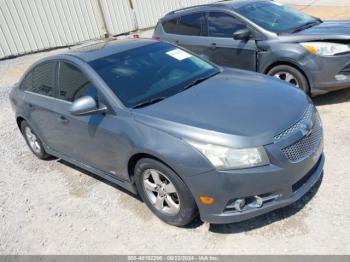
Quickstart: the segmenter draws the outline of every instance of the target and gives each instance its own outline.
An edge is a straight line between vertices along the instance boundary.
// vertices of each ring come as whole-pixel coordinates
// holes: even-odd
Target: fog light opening
[[[254,196],[248,206],[252,208],[259,208],[263,206],[263,198],[262,198],[258,196]]]
[[[349,76],[341,74],[337,74],[339,75],[335,75],[335,79],[339,81],[343,81],[349,79]]]
[[[264,194],[252,196],[244,198],[239,198],[232,200],[229,201],[225,209],[226,212],[233,212],[231,211],[241,212],[247,210],[262,208],[264,204],[274,201],[281,197],[281,195],[279,194],[267,193],[268,194]]]
[[[246,200],[244,198],[240,198],[233,201],[233,202],[228,205],[227,205],[226,209],[235,209],[233,210],[237,211],[241,212],[242,211],[246,204]]]

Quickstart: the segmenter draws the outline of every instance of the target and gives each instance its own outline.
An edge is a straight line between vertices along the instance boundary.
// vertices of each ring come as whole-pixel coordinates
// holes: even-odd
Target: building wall
[[[90,40],[102,38],[106,35],[115,35],[139,29],[148,28],[154,26],[159,18],[172,10],[205,3],[213,2],[216,0],[132,0],[134,9],[131,8],[130,0],[0,0],[0,59],[6,58],[32,52],[58,47],[66,46],[75,44]]]
[[[0,58],[2,58],[61,46],[66,46],[93,39],[101,38],[103,34],[100,23],[101,17],[98,5],[96,0],[0,0]]]
[[[214,2],[218,0],[0,0],[0,59],[27,53],[58,47],[66,46],[104,37],[106,35],[114,35],[155,26],[158,19],[170,11],[189,6]],[[331,19],[335,17],[349,19],[350,0],[277,0],[282,3],[301,6],[303,11],[322,18]],[[131,8],[131,1],[134,9]]]
[[[100,0],[102,11],[106,26],[106,30],[109,35],[115,35],[135,30],[137,29],[136,19],[135,21],[134,13],[131,8],[128,0]]]
[[[133,0],[134,7],[136,16],[137,24],[140,29],[147,28],[154,26],[157,22],[159,18],[163,16],[170,11],[190,6],[209,3],[217,1],[218,0],[174,0]]]

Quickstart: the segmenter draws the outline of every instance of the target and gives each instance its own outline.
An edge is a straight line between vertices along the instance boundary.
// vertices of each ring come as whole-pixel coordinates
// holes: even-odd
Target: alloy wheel
[[[25,134],[26,137],[29,145],[34,152],[39,154],[41,151],[41,147],[37,138],[37,137],[27,125],[24,130]]]
[[[174,185],[166,175],[159,171],[154,169],[148,169],[143,172],[143,186],[145,190],[146,195],[148,199],[157,210],[164,214],[169,215],[175,215],[179,213],[180,209],[180,202],[179,195]]]
[[[287,82],[299,88],[300,86],[299,82],[295,76],[288,72],[278,72],[274,74],[274,78],[275,77],[279,79]]]

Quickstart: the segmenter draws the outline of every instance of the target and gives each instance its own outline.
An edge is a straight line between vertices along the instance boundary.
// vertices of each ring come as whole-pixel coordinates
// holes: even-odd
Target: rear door
[[[219,65],[224,66],[256,71],[256,65],[257,47],[254,39],[253,38],[245,40],[237,40],[233,39],[233,34],[238,30],[247,28],[247,25],[242,22],[229,12],[219,11],[208,12],[207,18],[208,30],[208,35],[207,40],[210,47],[209,57],[211,61]]]
[[[51,146],[52,136],[51,130],[53,130],[55,125],[55,114],[54,109],[56,101],[55,97],[57,92],[56,78],[57,62],[46,62],[37,66],[27,75],[20,88],[24,90],[24,103],[26,115],[26,119],[28,120],[30,125],[39,136],[42,141],[48,146]]]
[[[204,11],[195,13],[188,14],[163,22],[162,26],[165,33],[161,35],[161,39],[183,47],[188,49],[192,51],[205,58],[208,58],[208,49],[207,28],[205,15]]]

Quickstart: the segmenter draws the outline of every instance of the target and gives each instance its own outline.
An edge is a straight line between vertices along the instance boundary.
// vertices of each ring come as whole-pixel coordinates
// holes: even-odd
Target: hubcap
[[[156,209],[162,213],[170,215],[175,215],[179,212],[180,208],[180,201],[177,190],[174,185],[166,175],[159,171],[154,169],[146,169],[143,174],[143,184],[147,197]]]
[[[37,138],[36,136],[28,126],[26,126],[25,129],[25,135],[29,144],[29,145],[34,152],[39,153],[41,152],[41,148]]]
[[[274,77],[279,78],[279,79],[287,82],[299,88],[300,87],[299,82],[296,78],[295,76],[290,73],[286,72],[279,72],[275,74],[274,73]]]

